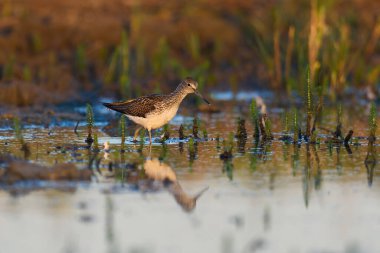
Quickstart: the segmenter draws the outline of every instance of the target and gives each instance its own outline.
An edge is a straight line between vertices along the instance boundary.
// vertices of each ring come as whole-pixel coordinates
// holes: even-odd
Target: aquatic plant
[[[120,85],[120,89],[122,97],[125,98],[130,94],[130,73],[129,69],[130,65],[129,60],[130,54],[129,43],[126,31],[122,31],[121,37],[120,48],[120,66],[121,64],[120,71],[119,81]]]
[[[109,84],[113,82],[115,78],[117,68],[119,53],[120,55],[120,49],[118,46],[114,51],[111,56],[111,59],[109,64],[108,69],[105,75],[104,82],[105,84]]]
[[[145,44],[143,39],[141,38],[140,37],[138,44],[137,42],[136,55],[136,72],[138,77],[142,77],[145,75],[146,65],[146,57]]]
[[[179,142],[178,145],[180,154],[182,154],[184,150],[184,143],[183,142]]]
[[[256,153],[254,153],[250,155],[250,162],[249,169],[252,171],[250,172],[255,172],[257,170],[258,156]],[[258,142],[255,143],[258,144]]]
[[[87,125],[88,135],[86,139],[86,141],[90,146],[93,142],[92,133],[93,124],[94,122],[93,111],[92,106],[88,103],[87,103],[86,107]]]
[[[367,170],[368,181],[368,185],[370,186],[372,185],[373,177],[373,171],[377,162],[377,158],[376,149],[374,148],[374,144],[376,137],[376,130],[377,126],[376,121],[376,108],[374,102],[371,105],[370,115],[369,118],[370,128],[370,132],[368,140],[368,145],[367,154],[364,163]]]
[[[168,151],[168,145],[166,143],[162,142],[161,149],[161,151],[158,159],[161,161],[164,161],[166,159]]]
[[[205,127],[202,129],[203,135],[204,140],[208,140],[208,133],[206,128]]]
[[[227,146],[225,147],[227,147],[227,151],[232,153],[234,140],[234,136],[232,132],[230,132],[228,138]]]
[[[260,117],[259,124],[260,132],[264,141],[273,139],[273,137],[271,127],[271,122],[269,118],[268,118],[266,114],[261,114]]]
[[[231,159],[233,156],[232,151],[233,153],[233,145],[234,137],[233,133],[229,133],[229,135],[227,141],[225,140],[224,139],[222,143],[223,147],[223,153],[219,155],[221,160]]]
[[[122,30],[120,42],[112,54],[107,73],[106,73],[104,81],[107,84],[114,82],[118,82],[120,86],[120,93],[123,98],[127,98],[131,92],[130,81],[130,64],[129,60],[130,54],[130,50],[127,32]]]
[[[193,163],[196,158],[197,154],[197,143],[194,139],[194,137],[190,137],[188,144],[188,149],[189,157],[190,167],[191,167]]]
[[[223,163],[223,172],[226,172],[226,174],[229,180],[232,181],[233,179],[233,164],[231,160],[232,159],[225,159]]]
[[[344,88],[347,83],[347,79],[349,72],[353,71],[352,67],[354,66],[353,62],[356,61],[357,54],[350,51],[351,43],[350,38],[351,36],[350,31],[351,29],[347,23],[343,21],[340,21],[337,26],[332,28],[333,32],[328,37],[326,50],[324,50],[325,56],[324,54],[322,58],[323,62],[322,64],[330,70],[327,76],[331,89],[335,92],[331,92],[330,97],[335,100],[335,94],[341,94]]]
[[[247,132],[245,126],[245,120],[239,117],[237,121],[237,130],[235,136],[237,138],[242,139],[246,139],[247,137]]]
[[[184,128],[182,124],[181,124],[179,128],[179,139],[181,140],[185,139]]]
[[[139,143],[138,152],[142,155],[143,148],[145,144],[145,132],[147,131],[143,130],[141,131],[140,132],[140,136]]]
[[[43,47],[42,39],[39,33],[33,32],[30,37],[30,47],[33,53],[36,54],[40,53],[42,52],[44,48]]]
[[[8,81],[8,80],[12,80],[14,76],[15,70],[15,65],[16,59],[14,55],[11,55],[6,63],[3,67],[2,74],[2,79]]]
[[[30,67],[27,65],[26,64],[23,68],[22,73],[22,79],[27,82],[31,82],[33,78],[32,75],[32,73]]]
[[[294,47],[295,28],[294,26],[290,26],[288,30],[288,38],[286,51],[285,62],[285,75],[286,89],[289,96],[290,94],[292,89],[293,81],[291,76],[292,64],[292,58]]]
[[[20,120],[16,117],[14,117],[13,122],[13,127],[15,134],[15,138],[19,141],[21,145],[21,149],[20,150],[24,152],[24,157],[25,159],[30,156],[31,151],[30,150],[29,146],[25,141],[23,137],[21,127]]]
[[[273,13],[274,32],[273,33],[273,53],[274,73],[274,87],[281,87],[282,83],[282,71],[280,41],[280,18],[279,11],[278,7],[275,7]]]
[[[194,117],[193,122],[192,133],[193,131],[193,137],[198,139],[199,138],[198,133],[199,125],[199,121],[197,117]]]
[[[187,39],[189,46],[188,44],[189,50],[189,51],[193,60],[199,60],[201,56],[200,44],[199,35],[198,37],[195,33],[191,33],[189,37],[190,37],[188,41]]]
[[[256,138],[259,138],[260,136],[259,119],[259,112],[257,108],[256,100],[254,99],[252,99],[251,106],[250,105],[250,110],[251,120],[254,127],[254,132],[253,136]]]
[[[166,123],[163,127],[163,136],[161,140],[161,142],[164,142],[170,138],[169,125],[167,124]]]
[[[22,144],[24,144],[24,141],[21,131],[20,121],[16,116],[13,120],[13,127],[15,134],[15,138]]]
[[[219,152],[220,148],[220,136],[218,133],[215,139],[216,141],[216,148]]]
[[[266,140],[267,138],[265,126],[265,115],[263,114],[260,115],[259,123],[260,133],[262,137],[263,140]]]
[[[311,123],[313,111],[312,110],[313,105],[312,104],[312,92],[310,76],[310,69],[311,68],[307,67],[307,79],[305,90],[305,103],[307,116],[306,129],[306,137],[309,139],[311,135]]]
[[[284,133],[288,133],[290,128],[289,127],[289,116],[287,111],[285,110],[283,113],[282,117],[283,121],[282,119],[283,127],[283,131]]]
[[[297,173],[300,157],[300,146],[299,144],[295,144],[294,146],[293,144],[293,154],[291,156],[291,164],[293,175],[294,176],[296,176],[296,171]]]
[[[265,113],[264,115],[265,129],[266,137],[270,139],[273,139],[272,130],[272,124],[269,118]]]
[[[87,63],[86,54],[86,50],[84,46],[85,45],[80,44],[82,45],[78,45],[75,51],[74,62],[74,71],[73,71],[75,76],[80,79],[83,80],[87,77],[86,74]]]
[[[272,55],[270,46],[273,42],[268,39],[268,41],[264,41],[266,40],[259,34],[258,28],[254,27],[255,24],[253,22],[252,27],[248,28],[250,32],[250,34],[253,38],[253,42],[252,45],[258,52],[259,57],[265,66],[268,71],[268,75],[270,76],[271,81],[275,80],[274,63],[274,58]],[[273,34],[271,34],[272,38],[270,38],[270,40],[273,40]]]
[[[372,102],[370,108],[369,116],[368,120],[369,130],[369,138],[374,140],[376,139],[377,121],[377,110],[375,102]]]
[[[121,138],[121,146],[120,150],[122,153],[125,152],[125,134],[126,122],[126,118],[124,114],[122,114],[120,118],[119,125],[120,132]]]
[[[299,133],[300,129],[299,128],[298,117],[298,113],[296,108],[294,108],[293,111],[293,139],[296,144],[299,140]]]
[[[312,80],[314,80],[315,72],[319,69],[320,65],[318,58],[322,43],[323,38],[325,33],[327,29],[327,25],[325,21],[326,13],[326,8],[324,4],[317,0],[311,0],[310,19],[310,27],[308,39],[308,57],[310,69],[310,75]]]
[[[170,48],[168,43],[166,37],[161,37],[158,41],[155,51],[153,55],[152,63],[153,71],[154,75],[158,77],[159,76],[168,69],[170,56],[169,58],[169,56]]]
[[[101,149],[99,149],[98,136],[96,132],[94,134],[94,140],[93,149],[96,153],[97,152]]]
[[[337,124],[336,129],[334,133],[334,137],[340,140],[343,138],[342,131],[342,105],[339,103],[337,107]]]
[[[193,153],[194,151],[194,138],[190,138],[188,144],[189,149],[189,153]]]
[[[315,108],[314,118],[311,130],[311,134],[310,143],[312,144],[316,144],[320,142],[317,139],[317,130],[316,125],[317,123],[320,119],[323,105],[323,101],[322,97],[320,97],[319,102],[316,109]]]

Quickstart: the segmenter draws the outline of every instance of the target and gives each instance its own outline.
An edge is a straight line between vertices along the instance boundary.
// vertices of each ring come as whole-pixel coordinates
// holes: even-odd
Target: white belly
[[[159,114],[158,113],[146,115],[146,118],[127,115],[128,118],[137,124],[138,124],[149,130],[159,128],[166,124],[167,123],[176,115],[178,108],[179,107],[175,107],[170,109],[166,110]]]

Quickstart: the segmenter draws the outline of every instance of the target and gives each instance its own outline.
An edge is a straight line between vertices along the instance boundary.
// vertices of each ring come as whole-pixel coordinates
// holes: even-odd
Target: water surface
[[[72,123],[62,127],[36,128],[26,128],[22,134],[31,148],[30,162],[51,166],[58,163],[72,162],[80,169],[91,168],[94,172],[92,181],[87,183],[53,182],[20,182],[12,186],[3,184],[0,193],[0,232],[1,252],[232,252],[380,252],[380,243],[377,239],[380,229],[379,171],[377,166],[364,166],[368,148],[365,140],[360,140],[360,145],[350,145],[350,149],[325,143],[325,135],[321,135],[321,145],[287,144],[279,140],[282,127],[279,115],[273,115],[275,140],[267,143],[256,143],[252,137],[251,125],[247,123],[249,138],[245,143],[234,140],[233,159],[223,161],[218,157],[223,151],[222,141],[218,144],[215,137],[228,138],[229,133],[236,131],[236,113],[231,109],[228,113],[208,115],[200,114],[201,128],[207,126],[208,140],[203,139],[195,142],[194,153],[190,152],[188,140],[180,141],[177,133],[180,123],[186,124],[185,134],[191,134],[191,119],[179,115],[170,127],[171,137],[164,145],[157,141],[151,148],[132,143],[129,136],[126,142],[126,152],[120,153],[120,138],[107,136],[100,128],[107,123],[98,122],[96,128],[101,149],[98,154],[85,147],[86,129],[82,123],[75,135]],[[13,132],[5,129],[0,134],[0,151],[22,158],[23,154]],[[362,121],[358,119],[351,127],[360,134],[366,131],[361,125]],[[333,115],[326,114],[327,126],[333,128]],[[105,152],[102,148],[105,142],[110,142],[110,152]]]

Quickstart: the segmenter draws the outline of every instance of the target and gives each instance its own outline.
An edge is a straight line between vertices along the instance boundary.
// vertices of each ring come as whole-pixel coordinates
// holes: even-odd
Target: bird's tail
[[[121,103],[103,103],[104,106],[110,109],[121,113],[125,113],[125,105]]]

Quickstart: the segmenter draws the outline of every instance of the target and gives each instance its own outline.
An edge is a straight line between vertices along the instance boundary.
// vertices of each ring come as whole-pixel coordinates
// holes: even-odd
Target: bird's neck
[[[170,97],[178,103],[181,103],[182,101],[188,94],[185,90],[181,89],[178,87],[177,89],[170,94]]]

